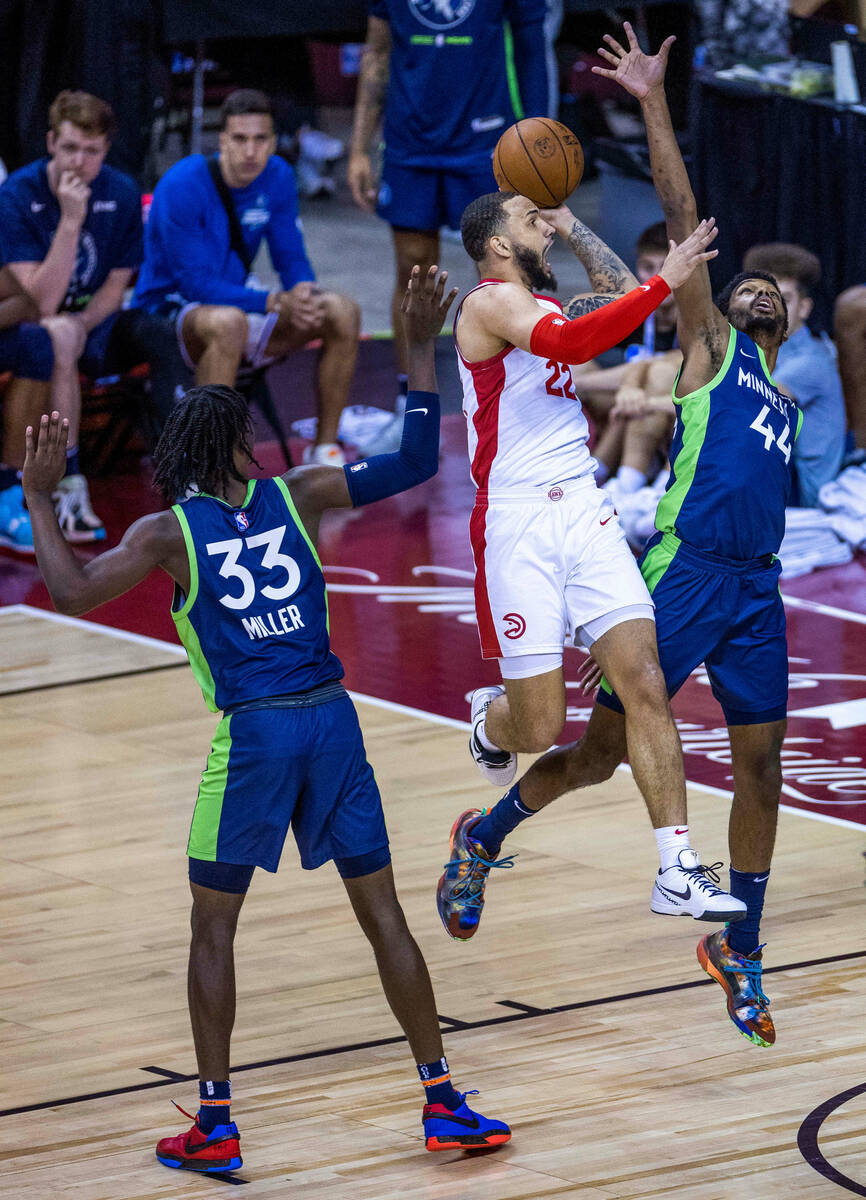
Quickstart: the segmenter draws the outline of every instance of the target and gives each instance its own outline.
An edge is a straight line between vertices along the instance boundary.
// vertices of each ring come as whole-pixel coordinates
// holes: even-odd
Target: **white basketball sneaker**
[[[651,896],[651,911],[658,914],[677,915],[688,915],[698,920],[735,922],[745,917],[747,909],[745,904],[717,886],[720,878],[717,869],[722,866],[721,861],[708,866],[702,865],[697,851],[691,848],[679,851],[678,864],[658,872]]]
[[[502,685],[491,685],[475,689],[471,696],[471,719],[472,731],[469,744],[470,752],[483,777],[492,784],[499,787],[506,787],[511,784],[517,772],[517,754],[504,750],[492,751],[483,746],[478,736],[478,731],[485,718],[488,707],[495,698],[504,694],[505,690]]]
[[[346,461],[341,446],[336,443],[321,443],[308,445],[304,449],[302,459],[304,464],[339,466],[344,466]]]

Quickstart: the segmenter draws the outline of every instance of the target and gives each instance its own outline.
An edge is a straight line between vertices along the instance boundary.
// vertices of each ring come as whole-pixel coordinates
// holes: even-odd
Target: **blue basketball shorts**
[[[462,214],[467,205],[480,196],[498,190],[493,173],[491,154],[486,154],[469,162],[444,168],[432,167],[403,166],[384,160],[377,209],[378,214],[394,228],[435,233],[443,226],[459,230]]]
[[[785,615],[778,583],[781,567],[777,559],[766,558],[742,562],[698,551],[670,534],[655,535],[639,563],[656,608],[656,631],[660,662],[670,697],[676,693],[694,669],[704,662],[713,694],[721,706],[728,726],[770,723],[786,717],[788,686],[788,664]],[[604,680],[598,692],[597,703],[623,713],[623,704]]]
[[[217,727],[195,805],[187,850],[190,859],[256,866],[276,872],[290,823],[304,869],[315,869],[330,860],[353,859],[388,846],[388,839],[378,787],[367,759],[356,711],[349,696],[345,695],[306,707],[248,709],[224,715]]]

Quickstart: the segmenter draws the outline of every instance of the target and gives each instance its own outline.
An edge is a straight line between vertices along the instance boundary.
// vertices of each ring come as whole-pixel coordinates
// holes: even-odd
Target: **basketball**
[[[500,191],[513,191],[528,198],[540,207],[549,208],[559,206],[580,184],[584,168],[584,155],[578,138],[563,124],[547,118],[526,118],[509,127],[501,136],[494,150],[493,170]]]

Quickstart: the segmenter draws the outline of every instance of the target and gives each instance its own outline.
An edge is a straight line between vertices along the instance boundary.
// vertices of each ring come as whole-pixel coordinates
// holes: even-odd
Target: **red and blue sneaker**
[[[704,937],[698,944],[697,955],[701,967],[722,986],[726,994],[728,1015],[741,1034],[757,1046],[770,1047],[775,1043],[776,1033],[769,1009],[770,1001],[762,989],[762,945],[749,955],[742,955],[732,950],[728,944],[726,928]]]
[[[156,1146],[156,1158],[167,1167],[184,1169],[201,1173],[234,1171],[242,1166],[239,1145],[239,1131],[234,1123],[216,1126],[209,1134],[204,1134],[200,1128],[198,1118],[194,1118],[179,1106],[175,1105],[183,1114],[194,1121],[192,1128],[185,1134],[161,1139]]]
[[[488,856],[481,843],[472,839],[470,830],[487,810],[470,809],[461,814],[455,822],[450,835],[450,859],[437,885],[437,908],[444,927],[451,937],[457,940],[469,940],[477,930],[484,904],[484,897],[489,871],[494,868],[513,868],[515,855],[496,860]]]
[[[484,1116],[471,1110],[466,1102],[467,1095],[478,1095],[477,1090],[465,1093],[457,1093],[461,1100],[460,1107],[453,1111],[441,1104],[429,1104],[424,1106],[422,1119],[424,1128],[426,1147],[429,1151],[442,1151],[458,1149],[469,1151],[497,1146],[508,1142],[512,1135],[510,1128],[504,1123]]]

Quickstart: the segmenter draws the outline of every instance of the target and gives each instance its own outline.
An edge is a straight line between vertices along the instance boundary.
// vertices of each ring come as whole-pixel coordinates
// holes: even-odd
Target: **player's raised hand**
[[[25,494],[54,493],[65,472],[69,427],[68,418],[61,419],[58,411],[53,411],[50,416],[46,413],[41,416],[37,442],[32,425],[26,428],[26,454],[22,475],[22,486]]]
[[[414,265],[401,305],[402,319],[407,340],[410,344],[432,341],[441,331],[446,316],[459,290],[454,286],[445,297],[444,290],[448,275],[447,270],[438,275],[438,266],[434,265],[429,268],[426,277],[422,277],[420,266]]]
[[[669,52],[676,39],[673,35],[664,41],[657,54],[653,56],[647,55],[641,50],[630,22],[624,22],[624,29],[628,43],[628,49],[624,48],[615,38],[608,34],[603,36],[607,46],[599,48],[598,54],[612,65],[612,69],[594,66],[593,73],[613,79],[639,100],[643,100],[654,88],[663,87]]]
[[[691,234],[678,245],[671,239],[669,243],[670,249],[659,273],[673,291],[686,282],[699,265],[717,256],[718,250],[708,249],[718,232],[714,218],[703,219]]]

